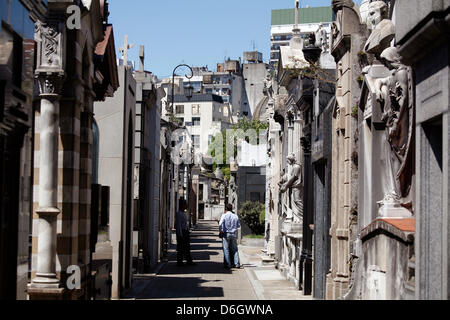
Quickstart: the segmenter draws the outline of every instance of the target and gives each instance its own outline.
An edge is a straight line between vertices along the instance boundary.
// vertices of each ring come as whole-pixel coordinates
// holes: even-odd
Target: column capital
[[[38,81],[39,87],[39,92],[41,96],[59,98],[65,76],[64,77],[64,72],[50,72],[36,71],[35,76]]]

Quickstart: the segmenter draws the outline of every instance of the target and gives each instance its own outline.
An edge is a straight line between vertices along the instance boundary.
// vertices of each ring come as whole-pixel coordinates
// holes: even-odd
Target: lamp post
[[[172,85],[171,100],[171,104],[169,108],[168,113],[173,114],[174,112],[173,106],[174,104],[174,85],[175,71],[180,67],[184,67],[182,66],[189,68],[190,72],[191,72],[190,76],[186,75],[185,76],[186,78],[190,80],[193,76],[193,72],[192,68],[188,65],[184,64],[180,64],[174,68],[172,76]],[[185,91],[187,91],[185,93],[186,97],[191,98],[193,93],[193,89],[191,85],[189,84]]]

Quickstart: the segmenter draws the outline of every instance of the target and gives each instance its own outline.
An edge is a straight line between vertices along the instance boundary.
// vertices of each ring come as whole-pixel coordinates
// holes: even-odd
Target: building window
[[[192,135],[192,139],[194,148],[200,148],[200,135]]]
[[[213,141],[213,137],[214,136],[210,135],[208,137],[208,147]]]
[[[193,117],[192,120],[192,125],[195,126],[200,126],[200,119],[202,118],[198,117]]]
[[[13,68],[12,81],[15,86],[19,88],[22,88],[22,79],[23,57],[23,42],[22,38],[16,35],[14,36],[13,53]]]
[[[199,104],[195,104],[197,105],[192,105],[192,114],[195,115],[199,115],[200,113],[201,108]]]
[[[184,105],[176,105],[176,113],[179,114],[184,114]]]

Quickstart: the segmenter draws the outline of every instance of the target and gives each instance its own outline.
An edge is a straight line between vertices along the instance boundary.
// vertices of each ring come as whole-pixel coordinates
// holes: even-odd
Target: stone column
[[[64,11],[59,12],[50,10],[45,22],[38,21],[35,26],[35,40],[37,44],[37,66],[35,74],[38,81],[41,101],[40,112],[40,129],[39,138],[40,150],[39,173],[38,206],[36,213],[39,217],[38,224],[37,247],[37,260],[36,275],[32,280],[28,291],[31,300],[36,299],[61,299],[64,291],[57,276],[56,269],[57,239],[57,217],[61,210],[57,207],[58,199],[58,147],[59,125],[59,103],[62,86],[65,75],[64,71],[65,63],[65,18]]]
[[[36,212],[39,216],[38,252],[36,277],[32,281],[32,287],[58,288],[60,284],[56,274],[56,225],[57,215],[61,212],[57,206],[58,168],[58,145],[59,123],[59,100],[60,96],[57,89],[60,85],[62,81],[62,75],[51,75],[49,76],[40,74],[38,77],[40,88],[41,105],[40,110],[41,115],[40,126],[41,126],[40,141],[39,193],[38,196],[39,206]]]

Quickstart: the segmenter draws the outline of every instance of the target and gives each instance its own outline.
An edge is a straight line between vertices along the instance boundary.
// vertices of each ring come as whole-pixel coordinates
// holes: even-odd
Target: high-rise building
[[[289,45],[289,42],[292,37],[292,32],[295,22],[295,9],[278,9],[276,10],[272,10],[271,23],[271,42],[270,65],[273,66],[279,61],[280,47]],[[300,8],[298,16],[298,25],[303,39],[306,39],[310,33],[316,32],[319,28],[321,24],[329,35],[331,31],[331,23],[333,20],[333,12],[331,7],[308,7],[304,8]]]

